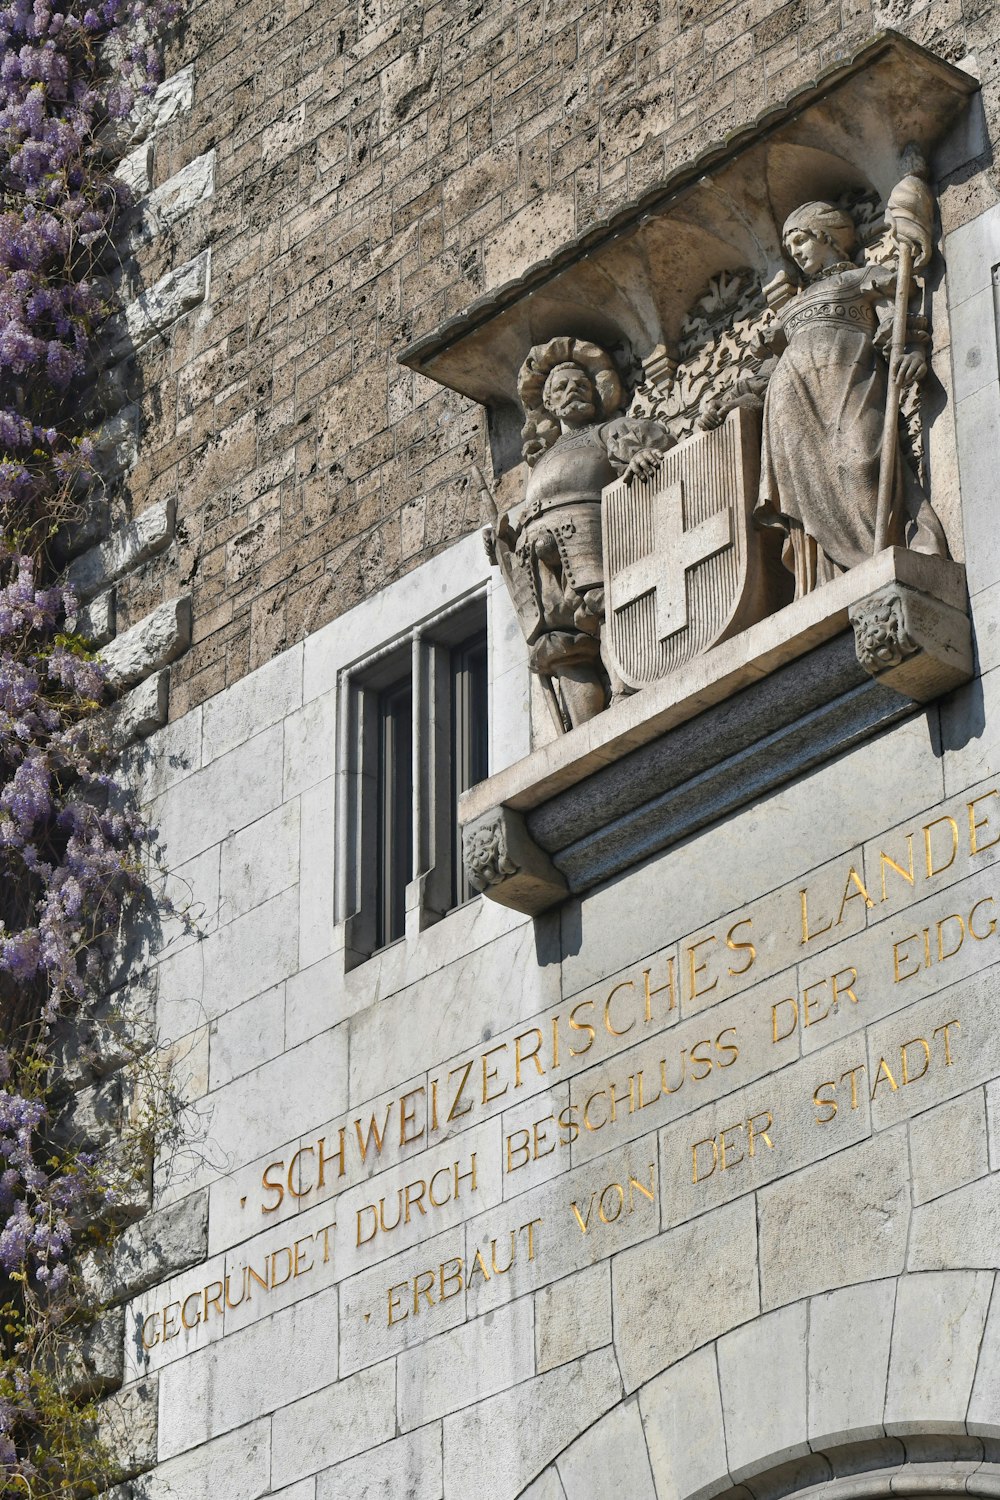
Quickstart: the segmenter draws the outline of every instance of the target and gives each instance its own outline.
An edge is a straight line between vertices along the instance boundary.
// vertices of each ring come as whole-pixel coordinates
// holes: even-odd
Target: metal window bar
[[[412,685],[408,677],[379,694],[378,709],[376,932],[376,947],[382,947],[405,936],[406,888],[412,877],[413,858]]]
[[[456,907],[476,895],[468,880],[463,863],[461,830],[458,820],[458,799],[461,793],[488,775],[489,713],[487,635],[484,629],[454,649],[451,654],[452,745],[451,750],[452,779],[451,812],[452,838],[452,905]]]

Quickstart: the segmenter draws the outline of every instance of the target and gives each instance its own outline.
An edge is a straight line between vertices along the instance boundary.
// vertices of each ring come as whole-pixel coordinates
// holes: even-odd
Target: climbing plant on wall
[[[57,1051],[66,1027],[91,1001],[129,909],[143,896],[145,828],[117,791],[97,712],[105,695],[102,668],[73,626],[76,603],[59,581],[52,544],[79,515],[93,471],[93,446],[75,418],[93,373],[94,342],[108,311],[115,219],[126,203],[107,144],[140,95],[158,82],[164,30],[177,11],[175,0],[16,0],[0,7],[0,1305],[0,1494],[52,1497],[95,1493],[108,1482],[110,1458],[98,1442],[78,1359],[86,1316],[76,1269],[82,1251],[111,1231],[128,1192],[129,1152],[117,1150],[113,1162],[77,1148],[66,1128]]]

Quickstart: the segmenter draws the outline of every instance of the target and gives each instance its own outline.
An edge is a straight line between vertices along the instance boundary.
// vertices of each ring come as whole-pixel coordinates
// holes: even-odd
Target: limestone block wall
[[[694,838],[535,922],[479,898],[348,971],[334,918],[337,682],[341,671],[487,575],[476,537],[467,539],[155,734],[130,760],[135,783],[161,833],[175,895],[191,902],[199,931],[169,930],[135,968],[155,988],[159,1033],[192,1108],[188,1150],[157,1165],[154,1211],[124,1243],[108,1284],[124,1306],[125,1409],[139,1416],[145,1448],[121,1497],[280,1500],[583,1500],[618,1489],[646,1500],[997,1491],[1000,1197],[1000,959],[999,556],[995,545],[993,439],[1000,421],[993,274],[1000,261],[1000,212],[991,210],[948,238],[960,476],[978,669],[973,683]],[[497,725],[493,769],[527,747],[523,649],[496,590],[490,600]]]
[[[995,1495],[1000,1481],[995,1440],[998,1414],[996,1355],[1000,1324],[994,1304],[994,1272],[950,1271],[881,1280],[817,1296],[769,1314],[700,1348],[621,1402],[572,1443],[524,1493],[523,1500],[588,1500],[627,1477],[628,1492],[645,1500],[684,1495],[800,1492],[816,1495],[889,1494],[958,1490],[975,1495]]]
[[[482,411],[396,365],[401,347],[588,228],[891,24],[951,61],[968,58],[983,76],[982,113],[961,163],[944,170],[941,217],[948,232],[997,201],[989,139],[996,139],[1000,81],[996,9],[989,1],[809,0],[581,0],[575,4],[360,4],[202,0],[185,7],[164,93],[127,146],[126,172],[144,206],[125,236],[124,316],[108,338],[108,368],[94,399],[116,457],[111,523],[116,531],[150,508],[175,506],[176,519],[153,565],[123,572],[110,555],[87,561],[94,587],[115,585],[120,628],[135,627],[156,605],[191,596],[193,629],[171,668],[171,717],[181,716],[480,524],[479,470],[493,480]],[[514,475],[500,485],[501,500],[518,488]]]

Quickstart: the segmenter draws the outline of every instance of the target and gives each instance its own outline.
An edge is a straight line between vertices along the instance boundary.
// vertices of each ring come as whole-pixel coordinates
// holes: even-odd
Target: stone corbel
[[[858,661],[865,671],[884,685],[917,702],[926,702],[971,678],[973,668],[970,624],[967,614],[933,597],[895,581],[858,600],[849,610]]]
[[[531,838],[522,815],[503,805],[492,808],[463,828],[463,859],[470,882],[475,889],[501,904],[535,915],[564,899],[569,892],[566,881],[547,855]]]

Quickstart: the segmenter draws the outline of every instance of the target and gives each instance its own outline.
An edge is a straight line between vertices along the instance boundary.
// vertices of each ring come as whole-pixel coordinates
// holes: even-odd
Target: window
[[[457,807],[459,794],[489,774],[488,662],[485,594],[466,600],[346,671],[341,678],[338,843],[341,855],[337,916],[346,926],[345,958],[349,967],[404,936],[410,924],[422,929],[474,895],[463,869]]]

